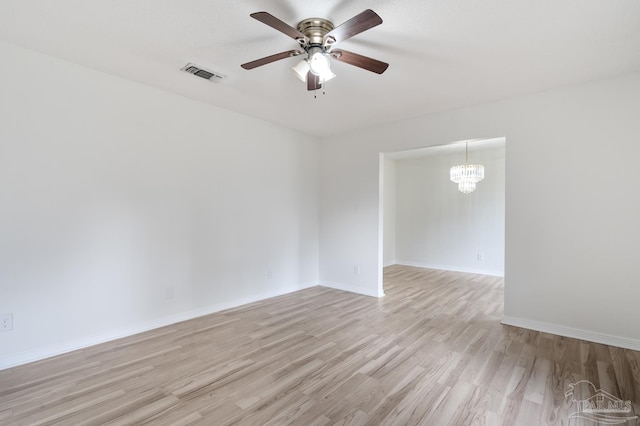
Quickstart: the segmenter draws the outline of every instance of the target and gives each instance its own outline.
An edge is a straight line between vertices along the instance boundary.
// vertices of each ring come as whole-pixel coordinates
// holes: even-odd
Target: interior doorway
[[[383,267],[396,264],[489,275],[504,276],[505,242],[505,182],[506,138],[501,137],[457,142],[451,144],[397,152],[380,154],[379,294],[384,294]],[[477,184],[476,190],[467,194],[459,192],[456,184],[450,181],[449,171],[452,166],[465,163],[465,148],[468,144],[468,164],[483,164],[485,171],[485,178]]]

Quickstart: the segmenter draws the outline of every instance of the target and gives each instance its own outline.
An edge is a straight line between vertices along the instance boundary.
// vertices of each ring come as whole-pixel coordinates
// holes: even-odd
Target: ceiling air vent
[[[188,64],[184,66],[181,70],[195,75],[213,82],[218,82],[227,77],[222,74],[206,70],[192,63],[188,63]]]

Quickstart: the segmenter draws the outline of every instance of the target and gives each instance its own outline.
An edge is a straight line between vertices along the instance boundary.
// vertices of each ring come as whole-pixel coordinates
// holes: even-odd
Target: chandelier
[[[457,165],[450,168],[450,180],[453,182],[458,184],[458,190],[465,194],[475,191],[477,182],[478,182],[484,179],[484,165],[478,165],[468,164],[468,141],[465,147],[465,165]]]

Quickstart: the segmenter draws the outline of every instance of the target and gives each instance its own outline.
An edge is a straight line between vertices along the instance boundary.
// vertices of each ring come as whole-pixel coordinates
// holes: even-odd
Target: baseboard
[[[399,265],[419,267],[431,269],[443,270],[468,273],[487,275],[493,276],[504,277],[504,271],[484,269],[478,268],[469,268],[446,265],[441,265],[425,263],[417,262],[397,260],[395,264]]]
[[[336,289],[358,294],[375,297],[381,297],[385,294],[379,294],[377,289],[373,291],[371,288],[349,284],[332,282],[325,281],[321,281],[320,286]]]
[[[502,324],[524,328],[547,333],[578,339],[638,351],[640,351],[640,341],[619,336],[611,335],[554,324],[516,317],[508,316],[503,316]]]
[[[0,370],[17,366],[55,356],[103,343],[115,340],[162,327],[244,305],[298,291],[319,285],[315,283],[308,283],[294,288],[283,288],[250,296],[195,309],[171,315],[100,335],[76,340],[62,344],[33,350],[6,356],[0,356]]]

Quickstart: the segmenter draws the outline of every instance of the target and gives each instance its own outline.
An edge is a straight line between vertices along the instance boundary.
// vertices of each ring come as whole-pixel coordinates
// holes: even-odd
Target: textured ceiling
[[[316,136],[325,136],[416,116],[539,91],[603,77],[640,70],[640,0],[426,0],[322,1],[247,1],[87,0],[3,0],[0,4],[0,39],[69,61],[283,125]],[[248,16],[253,12],[265,10],[293,26],[306,17],[325,17],[337,25],[368,8],[375,10],[385,22],[338,45],[342,48],[390,63],[389,69],[381,76],[334,60],[332,67],[337,77],[326,84],[326,94],[315,97],[289,70],[300,59],[290,58],[249,71],[241,69],[239,64],[297,47],[297,42]],[[188,61],[229,76],[216,85],[180,71]]]

